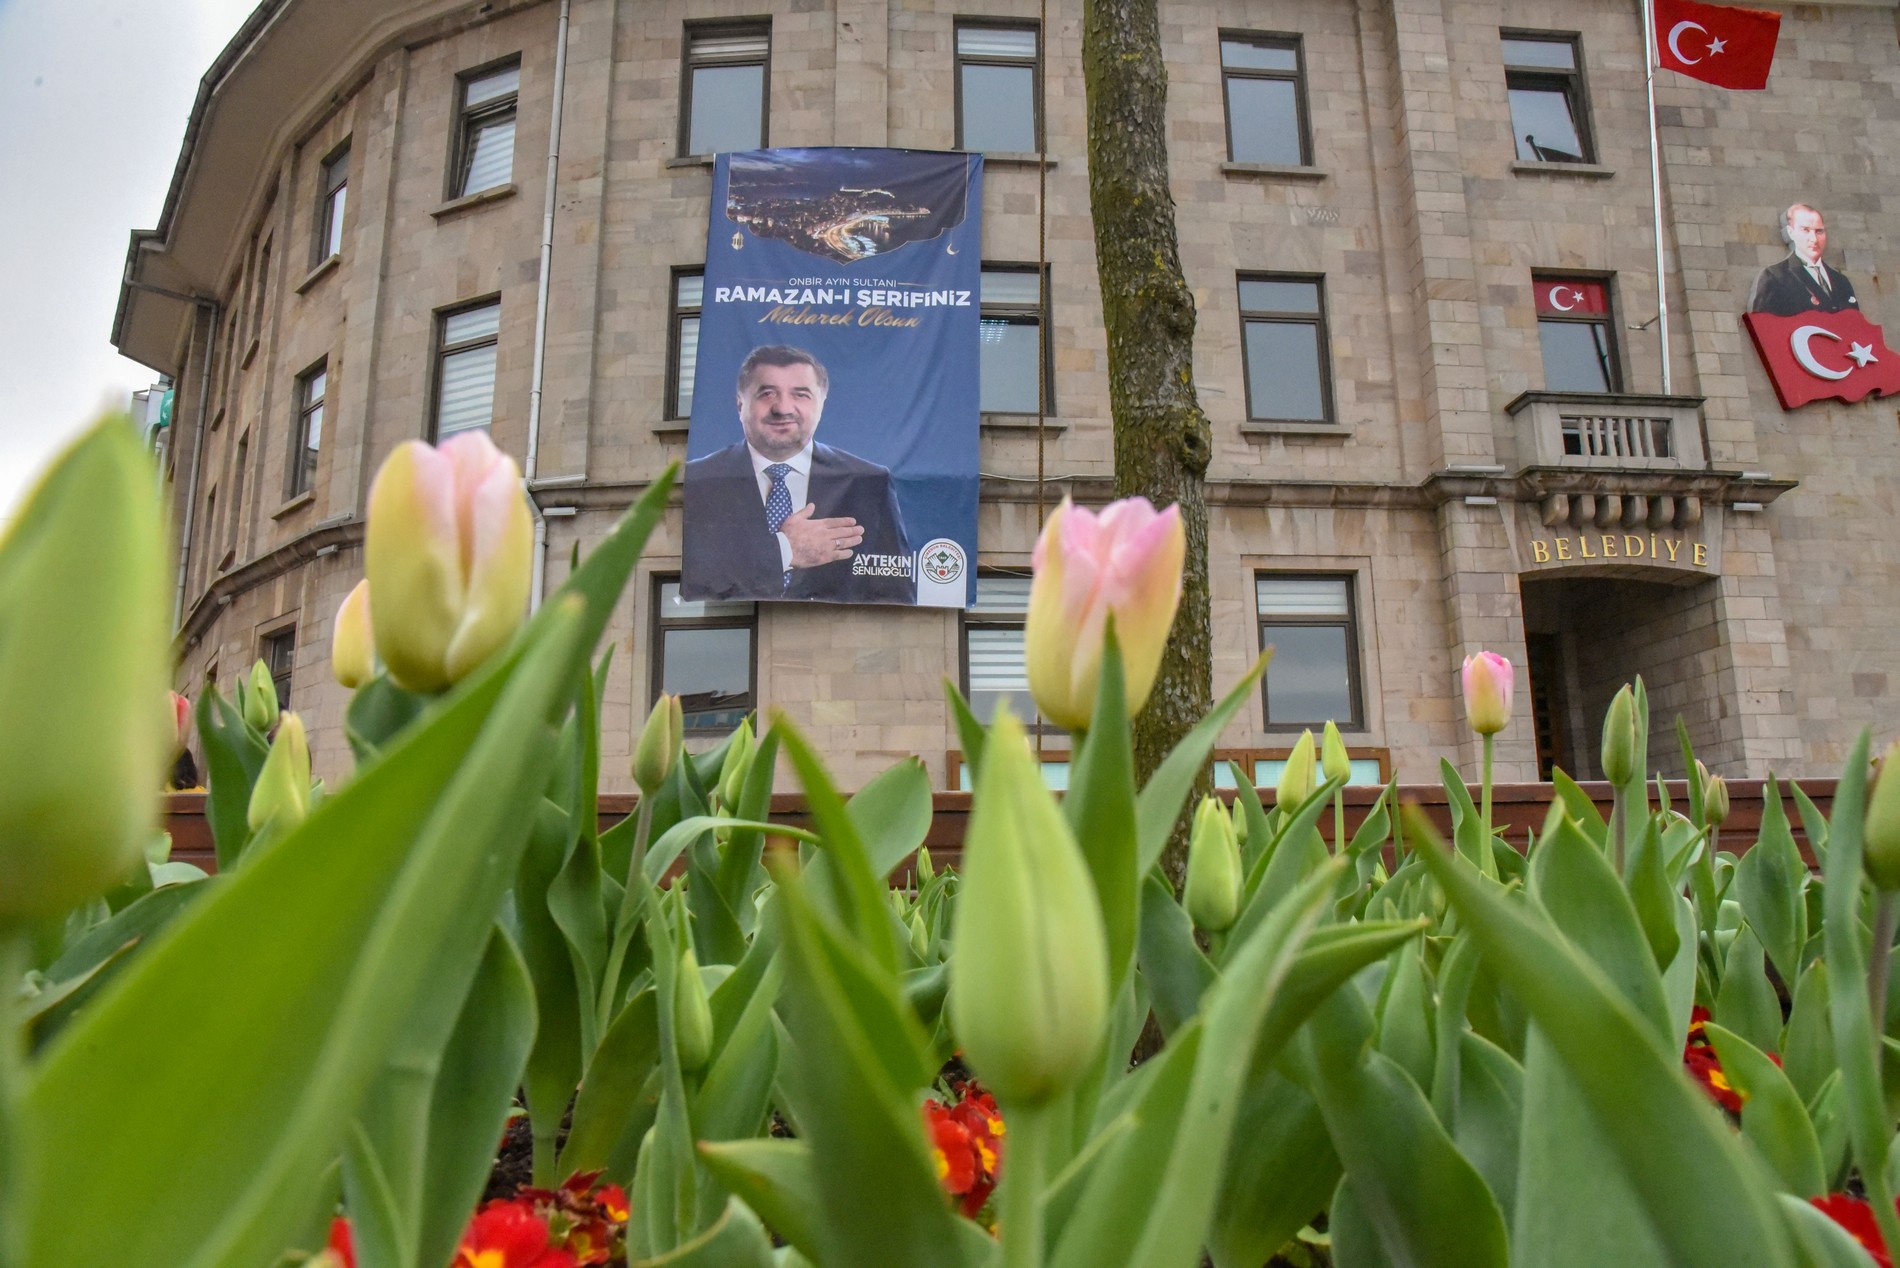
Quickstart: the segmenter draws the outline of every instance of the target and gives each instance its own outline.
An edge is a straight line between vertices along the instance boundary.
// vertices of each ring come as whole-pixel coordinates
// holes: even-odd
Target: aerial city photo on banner
[[[966,607],[973,601],[976,559],[981,158],[971,154],[864,148],[806,148],[720,154],[716,159],[685,475],[681,595],[688,600],[786,600]]]

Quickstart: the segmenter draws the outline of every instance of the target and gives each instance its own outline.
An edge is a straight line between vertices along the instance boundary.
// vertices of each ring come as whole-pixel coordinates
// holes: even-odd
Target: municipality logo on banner
[[[685,475],[681,595],[688,600],[784,600],[968,607],[974,600],[977,500],[981,159],[979,155],[865,148],[808,148],[725,153],[716,159]]]

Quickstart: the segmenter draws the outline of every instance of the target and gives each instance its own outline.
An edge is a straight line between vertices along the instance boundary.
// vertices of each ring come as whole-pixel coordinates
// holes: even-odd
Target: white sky
[[[0,157],[0,445],[0,523],[5,523],[30,480],[64,441],[105,406],[123,406],[130,393],[152,385],[157,372],[119,356],[108,340],[130,231],[155,227],[201,77],[257,0],[0,0]]]

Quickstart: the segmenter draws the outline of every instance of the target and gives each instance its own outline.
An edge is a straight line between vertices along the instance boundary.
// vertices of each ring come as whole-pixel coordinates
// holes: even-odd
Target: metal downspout
[[[530,604],[531,610],[538,609],[544,596],[548,535],[547,516],[536,495],[545,364],[558,162],[563,115],[564,93],[571,0],[562,0],[557,26],[552,103],[539,260],[527,440],[523,479],[534,526]]]

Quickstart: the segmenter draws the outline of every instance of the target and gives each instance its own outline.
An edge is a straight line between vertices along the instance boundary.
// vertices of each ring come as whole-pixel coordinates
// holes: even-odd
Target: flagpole
[[[1641,0],[1646,56],[1646,86],[1652,196],[1652,211],[1655,248],[1656,284],[1661,365],[1661,387],[1664,395],[1672,394],[1670,351],[1669,315],[1666,289],[1660,152],[1655,91],[1655,77],[1659,58],[1655,40],[1654,0]]]

